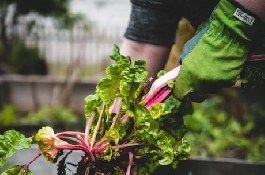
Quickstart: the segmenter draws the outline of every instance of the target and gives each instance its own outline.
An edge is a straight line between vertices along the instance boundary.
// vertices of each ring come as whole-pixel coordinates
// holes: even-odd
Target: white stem
[[[92,149],[97,135],[97,133],[99,129],[100,125],[104,112],[106,104],[104,101],[103,106],[104,107],[102,107],[100,115],[98,120],[97,123],[96,127],[93,134],[91,142],[91,146],[90,149]]]
[[[119,115],[120,114],[116,114],[113,119],[113,122],[110,128],[114,128],[115,125],[118,117]]]
[[[155,80],[151,87],[150,92],[149,90],[150,94],[150,95],[154,95],[157,91],[166,85],[167,85],[168,81],[171,80],[175,81],[179,73],[181,66],[181,65],[177,67],[168,72],[159,78]]]

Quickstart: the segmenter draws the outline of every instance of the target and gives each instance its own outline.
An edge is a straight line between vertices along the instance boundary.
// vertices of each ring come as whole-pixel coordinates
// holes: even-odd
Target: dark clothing
[[[177,28],[179,20],[183,17],[189,20],[195,29],[197,29],[201,22],[206,21],[210,15],[214,7],[220,0],[131,0],[132,5],[131,12],[130,21],[125,33],[125,37],[132,40],[151,44],[160,45],[171,47],[175,40],[175,35]]]

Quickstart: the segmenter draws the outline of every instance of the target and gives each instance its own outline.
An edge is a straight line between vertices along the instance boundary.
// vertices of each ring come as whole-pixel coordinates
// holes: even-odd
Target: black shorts
[[[216,4],[220,1],[218,0],[131,0],[132,5],[131,10],[130,20],[127,28],[125,32],[125,37],[129,39],[150,44],[161,45],[170,47],[174,44],[175,40],[175,35],[179,20],[183,17],[187,18],[196,30],[200,23],[207,20]]]

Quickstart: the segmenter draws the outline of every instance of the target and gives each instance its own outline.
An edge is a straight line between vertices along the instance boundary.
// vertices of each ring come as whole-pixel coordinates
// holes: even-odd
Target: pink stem
[[[78,139],[79,139],[81,144],[84,146],[85,146],[89,148],[91,146],[87,145],[87,144],[82,136],[78,135]]]
[[[65,139],[74,141],[80,144],[82,144],[81,141],[72,137],[62,136],[58,136],[58,138],[64,138]]]
[[[82,135],[86,134],[81,132],[75,131],[63,131],[65,132],[60,132],[54,135],[57,137],[61,135]]]
[[[130,175],[131,168],[133,160],[133,153],[131,152],[127,153],[129,154],[129,166],[128,164],[126,175]]]
[[[152,97],[154,98],[150,98],[148,102],[147,100],[146,103],[144,105],[146,108],[150,110],[151,109],[151,105],[163,102],[170,93],[170,89],[169,87],[165,87],[161,89],[157,94]]]
[[[97,135],[97,133],[99,129],[100,125],[104,112],[106,104],[104,101],[103,106],[104,107],[102,107],[100,115],[98,120],[97,123],[96,127],[93,134],[91,142],[90,148],[91,150],[93,146]]]
[[[128,121],[129,116],[127,114],[123,115],[120,119],[120,122],[124,123]]]
[[[145,100],[148,101],[163,87],[166,86],[169,80],[174,80],[172,81],[176,80],[177,77],[179,73],[181,66],[179,66],[175,68],[165,74],[159,78],[155,80],[151,87],[149,92],[148,93],[145,97]]]
[[[116,114],[113,119],[113,122],[110,128],[114,128],[115,125],[117,121],[119,114]]]
[[[85,131],[85,141],[86,145],[90,147],[91,146],[89,140],[89,134],[92,121],[95,115],[96,111],[93,111],[93,112],[90,118],[88,119],[87,124]]]
[[[20,175],[22,172],[23,174],[23,172],[25,169],[26,168],[34,161],[41,155],[41,151],[39,151],[35,157],[33,159],[23,166],[23,168],[19,171],[18,175]]]
[[[94,146],[92,151],[95,153],[103,153],[109,145],[110,146],[111,146],[109,142],[106,143],[101,145],[97,147]]]
[[[116,113],[114,114],[118,114],[120,112],[121,108],[122,97],[117,97],[115,98],[113,103],[109,109],[109,114]]]
[[[61,145],[63,146],[58,146],[57,149],[61,149],[72,150],[82,150],[89,154],[90,157],[92,161],[95,161],[95,158],[93,154],[86,146],[78,145]]]

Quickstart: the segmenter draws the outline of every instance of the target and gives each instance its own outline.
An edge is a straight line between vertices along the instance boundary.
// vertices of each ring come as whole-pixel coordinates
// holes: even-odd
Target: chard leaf
[[[4,171],[4,172],[0,174],[2,175],[14,175],[18,174],[23,167],[18,165],[14,165],[12,166]],[[34,174],[26,169],[20,174],[23,175],[32,175]]]
[[[93,94],[95,95],[90,95],[85,98],[85,108],[84,106],[85,114],[86,118],[89,118],[92,114],[93,111],[98,110],[98,107],[101,105],[102,101],[97,94]]]
[[[173,148],[171,141],[164,132],[159,130],[159,123],[155,120],[152,117],[149,111],[143,106],[135,104],[135,110],[137,118],[136,119],[135,118],[137,131],[136,130],[137,141],[146,143],[151,144],[154,146],[145,147],[140,151],[144,151],[144,153],[149,153],[154,154],[158,157],[162,157],[162,159],[158,162],[162,165],[166,165],[170,164],[173,160],[174,159]]]
[[[62,146],[67,146],[71,145],[55,136],[54,130],[50,127],[46,126],[48,127],[42,127],[35,136],[35,139],[38,143],[38,147],[40,151],[41,149],[41,154],[49,161],[53,163],[57,156],[59,151],[57,147]]]
[[[140,94],[142,90],[140,84],[145,82],[147,75],[147,70],[145,61],[141,60],[137,60],[128,67],[121,73],[120,92],[122,96],[123,100],[122,103],[122,107],[126,112],[129,116],[133,116],[133,110],[131,110],[131,103],[135,103],[135,101]]]
[[[189,157],[191,153],[191,149],[190,144],[187,142],[188,141],[182,138],[182,141],[180,146],[175,150],[174,149],[174,154],[178,159],[179,160],[185,160]]]
[[[160,70],[157,75],[158,78],[162,76],[168,72],[169,71],[164,70]]]
[[[119,134],[119,139],[121,139],[125,137],[126,137],[126,135],[130,134],[126,132],[128,132],[128,129],[132,123],[131,122],[127,122],[123,123],[118,120],[115,125],[115,129]]]
[[[170,79],[167,83],[170,88],[173,89],[173,88],[175,84],[175,82],[171,80]]]
[[[168,165],[168,164],[172,163],[172,162],[174,158],[173,149],[172,143],[171,145],[171,140],[166,137],[166,135],[162,134],[158,135],[160,136],[157,142],[157,145],[161,148],[163,149],[164,153],[163,159],[159,160],[159,164],[162,165]]]
[[[116,150],[117,152],[119,148],[119,144],[118,144],[120,136],[118,131],[116,129],[112,128],[110,128],[107,132],[106,130],[104,137],[102,138],[103,140],[109,138],[113,139],[115,141],[115,145],[117,146]]]
[[[14,130],[7,130],[9,131],[5,131],[4,135],[0,135],[0,168],[2,168],[5,163],[7,158],[12,156],[15,152],[16,150],[20,150],[28,148],[30,148],[33,141],[33,137],[26,138],[24,135]]]
[[[159,123],[160,129],[166,132],[171,135],[174,139],[171,139],[173,143],[171,144],[175,144],[176,142],[181,140],[184,135],[187,131],[187,129],[183,121],[183,117],[189,114],[192,114],[193,112],[193,107],[191,102],[181,102],[176,99],[172,96],[169,96],[164,102],[166,111],[171,111],[171,113],[165,115],[157,119],[158,123]]]
[[[113,154],[112,150],[110,146],[108,146],[104,151],[104,160],[110,161],[112,158],[112,154]]]
[[[125,59],[130,61],[130,57],[128,56],[126,57],[122,55],[120,55],[120,51],[119,48],[115,43],[114,46],[112,55],[109,55],[109,57],[113,60],[114,60],[118,65],[120,61]]]
[[[113,102],[116,97],[120,96],[119,91],[120,84],[121,78],[121,74],[126,68],[130,66],[130,62],[131,61],[123,59],[125,60],[120,60],[120,64],[113,64],[108,67],[107,68],[106,70],[107,78],[104,78],[99,81],[96,88],[96,92],[103,101],[107,103],[112,102]]]
[[[138,139],[138,141],[144,142],[152,144],[155,144],[158,135],[159,129],[159,125],[152,117],[148,109],[141,105],[137,104],[135,104],[135,109],[136,117],[135,121],[136,129],[136,135]]]
[[[153,104],[151,109],[150,112],[153,119],[157,119],[164,115],[171,113],[171,111],[165,111],[165,104],[163,103],[156,103],[158,104]]]

